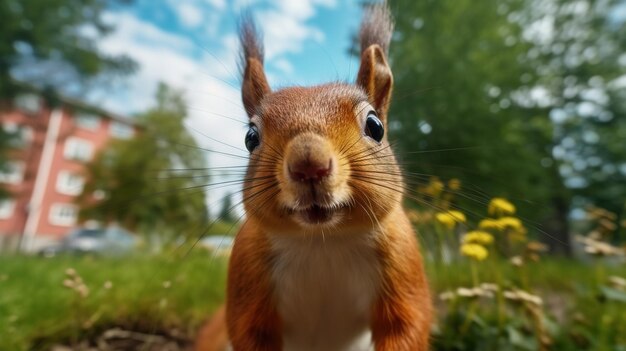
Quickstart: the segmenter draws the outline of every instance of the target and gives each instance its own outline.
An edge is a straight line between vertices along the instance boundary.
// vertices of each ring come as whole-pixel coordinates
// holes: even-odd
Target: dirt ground
[[[90,340],[84,340],[72,345],[54,345],[49,351],[188,351],[192,349],[192,341],[186,336],[179,335],[175,332],[156,334],[152,334],[116,328],[112,328],[105,331]]]

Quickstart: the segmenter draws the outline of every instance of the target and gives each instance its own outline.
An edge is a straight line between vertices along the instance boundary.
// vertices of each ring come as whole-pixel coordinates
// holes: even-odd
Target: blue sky
[[[117,27],[117,31],[102,43],[105,50],[114,53],[126,53],[138,61],[141,67],[137,75],[131,78],[125,89],[107,97],[104,102],[107,107],[121,113],[131,113],[144,109],[148,103],[155,80],[159,79],[176,86],[187,85],[176,74],[188,75],[194,73],[238,85],[236,61],[238,52],[236,32],[236,24],[239,14],[246,9],[250,10],[264,33],[266,50],[266,68],[270,84],[275,87],[297,84],[310,85],[327,81],[352,79],[357,68],[356,60],[347,54],[351,36],[358,28],[361,10],[358,0],[236,0],[232,1],[224,0],[138,0],[131,6],[117,6],[107,15],[107,19]],[[140,86],[140,90],[133,89],[135,85]],[[121,98],[129,100],[122,104]]]
[[[94,92],[88,97],[91,101],[111,111],[126,115],[142,111],[151,106],[156,85],[161,81],[185,91],[189,112],[187,123],[190,132],[204,148],[245,155],[244,145],[247,118],[241,104],[237,64],[238,48],[236,25],[240,13],[247,8],[251,11],[264,35],[266,54],[266,70],[270,84],[274,88],[295,84],[309,85],[330,81],[353,79],[358,68],[358,60],[347,53],[352,35],[357,31],[361,15],[360,0],[137,0],[132,6],[118,6],[107,12],[105,19],[116,26],[116,32],[99,42],[101,49],[108,53],[128,55],[139,63],[139,71],[119,87]],[[243,160],[208,152],[207,156],[210,167],[241,165]],[[238,191],[236,186],[228,188],[209,189],[209,204],[214,212],[219,208],[219,199],[224,193]],[[229,145],[230,147],[205,137],[207,135]]]

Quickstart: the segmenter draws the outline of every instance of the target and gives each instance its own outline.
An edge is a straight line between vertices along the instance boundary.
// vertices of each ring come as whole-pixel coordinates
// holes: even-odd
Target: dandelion
[[[83,298],[86,298],[89,294],[89,288],[84,284],[80,284],[82,285],[78,285],[75,290],[78,294],[80,296]]]
[[[445,227],[449,229],[454,229],[457,223],[466,223],[466,216],[462,212],[454,210],[450,211],[437,213],[435,217],[437,221]]]
[[[523,290],[515,289],[516,290],[505,291],[503,295],[507,299],[524,303],[528,303],[532,305],[539,306],[543,306],[543,300],[539,296],[531,294]]]
[[[516,267],[520,267],[523,266],[524,262],[523,258],[520,256],[515,256],[510,259],[511,264]]]
[[[457,289],[456,294],[460,297],[469,297],[467,298],[484,297],[491,298],[494,296],[493,291],[485,289],[481,287],[478,287],[470,288],[461,287]]]
[[[103,284],[103,288],[107,290],[111,289],[113,287],[113,283],[111,281],[107,281]]]
[[[499,290],[499,286],[497,284],[491,283],[483,283],[479,286],[483,289],[489,291],[495,292]]]
[[[606,243],[596,241],[585,247],[585,252],[592,255],[599,256],[605,256],[618,255],[622,252],[618,248]]]
[[[480,221],[478,227],[483,230],[500,230],[501,228],[500,222],[497,220],[488,218]]]
[[[521,220],[515,217],[503,217],[497,220],[497,221],[500,227],[501,228],[506,229],[510,229],[520,231],[522,231],[524,228],[522,223]]]
[[[620,249],[607,243],[589,237],[585,237],[577,236],[576,240],[584,244],[585,248],[584,247],[585,252],[591,255],[598,256],[613,256],[622,255],[624,252]]]
[[[623,278],[618,276],[610,276],[609,279],[609,283],[614,287],[621,290],[626,290],[626,279]]]
[[[439,299],[443,301],[452,300],[456,298],[456,294],[452,291],[446,291],[439,294]]]
[[[461,182],[459,179],[455,178],[448,180],[448,188],[453,191],[455,191],[459,190],[461,186]]]
[[[476,230],[475,231],[471,231],[465,234],[463,238],[463,243],[466,244],[472,243],[486,246],[492,244],[494,240],[493,236],[489,233],[484,231]]]
[[[490,202],[488,206],[488,213],[492,216],[509,216],[515,214],[516,209],[514,205],[507,200],[503,198],[493,198]]]
[[[610,220],[603,218],[598,221],[598,225],[607,232],[612,232],[617,229],[617,227],[615,223]]]
[[[594,230],[587,235],[588,237],[589,238],[595,240],[601,240],[603,236],[601,235],[603,234],[598,231]]]
[[[482,261],[487,258],[488,254],[487,249],[478,244],[468,243],[461,245],[460,251],[462,255],[473,259],[477,261]]]
[[[443,182],[442,182],[436,177],[431,178],[431,179],[427,189],[427,194],[433,197],[434,198],[438,197],[439,195],[443,190],[445,186]]]
[[[591,219],[602,219],[602,218],[614,221],[615,220],[617,219],[617,215],[614,213],[602,208],[595,207],[591,207],[588,211],[588,217]]]
[[[548,249],[547,245],[537,241],[531,241],[526,245],[526,249],[531,252],[536,253],[543,253],[548,251]]]

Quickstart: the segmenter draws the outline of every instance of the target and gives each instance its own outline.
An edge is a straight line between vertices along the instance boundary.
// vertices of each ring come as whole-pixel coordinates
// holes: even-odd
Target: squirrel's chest
[[[369,327],[372,308],[380,287],[380,268],[373,241],[366,235],[345,238],[329,237],[324,238],[320,237],[283,237],[273,238],[272,242],[275,258],[272,274],[277,307],[283,323],[284,350],[367,350],[372,349]]]

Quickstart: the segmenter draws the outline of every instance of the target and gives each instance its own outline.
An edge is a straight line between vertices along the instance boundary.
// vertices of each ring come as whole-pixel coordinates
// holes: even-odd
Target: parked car
[[[104,228],[80,228],[76,229],[56,244],[50,245],[43,248],[39,251],[39,254],[46,257],[51,257],[56,255],[65,253],[76,254],[91,254],[116,255],[128,253],[134,249],[138,244],[138,240],[135,235],[122,228],[115,226],[111,226]]]

